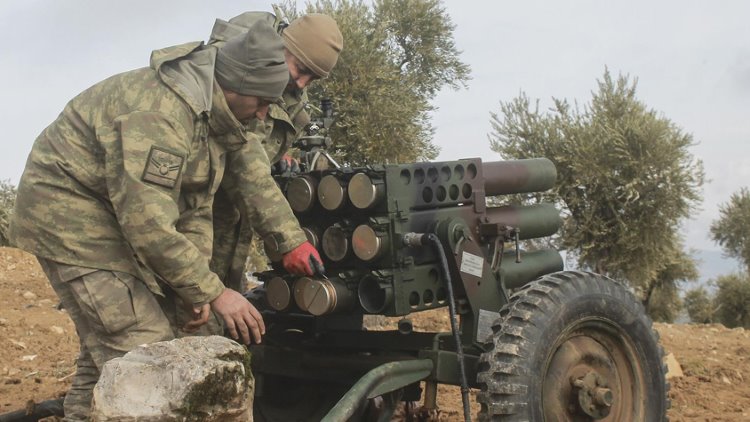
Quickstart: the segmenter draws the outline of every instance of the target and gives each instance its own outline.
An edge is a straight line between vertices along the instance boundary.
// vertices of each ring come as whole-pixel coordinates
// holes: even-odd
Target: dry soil
[[[73,325],[64,310],[57,310],[57,299],[33,256],[12,248],[0,248],[0,414],[23,408],[29,400],[40,401],[60,396],[68,389],[74,369],[78,343]],[[750,378],[750,333],[742,329],[728,329],[720,325],[687,325],[655,324],[667,354],[672,353],[681,365],[684,376],[670,379],[672,409],[668,412],[671,421],[750,421],[750,384],[745,382],[745,378]],[[460,392],[457,388],[441,386],[438,397],[440,412],[437,418],[442,421],[462,421]],[[445,330],[449,325],[446,311],[417,314],[413,319],[416,330]]]

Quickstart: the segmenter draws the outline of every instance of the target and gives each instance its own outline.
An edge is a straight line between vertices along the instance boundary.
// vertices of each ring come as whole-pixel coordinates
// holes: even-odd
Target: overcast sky
[[[479,156],[486,161],[499,159],[489,148],[490,113],[522,91],[549,107],[551,97],[587,102],[606,66],[616,76],[619,72],[638,78],[638,98],[693,135],[697,145],[690,151],[704,162],[709,182],[705,184],[703,210],[684,228],[688,246],[699,249],[717,249],[708,237],[708,225],[719,216],[717,207],[742,187],[750,185],[750,57],[750,2],[740,0],[715,2],[680,0],[658,1],[501,1],[447,0],[444,4],[456,27],[455,38],[463,60],[473,68],[468,89],[440,93],[435,104],[439,109],[434,115],[435,143],[441,147],[440,161]],[[6,45],[0,59],[2,146],[0,177],[18,183],[28,151],[39,132],[56,117],[68,100],[89,86],[113,74],[148,65],[150,50],[207,38],[215,18],[227,19],[246,10],[269,10],[271,3],[262,1],[178,0],[161,1],[1,0],[0,5],[0,34]]]

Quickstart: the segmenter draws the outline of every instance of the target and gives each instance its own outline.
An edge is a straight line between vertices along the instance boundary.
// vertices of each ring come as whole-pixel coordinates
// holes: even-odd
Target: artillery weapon
[[[280,267],[258,274],[264,285],[250,296],[262,309],[267,328],[263,344],[251,346],[256,384],[255,418],[260,421],[291,420],[363,420],[374,399],[380,397],[379,420],[388,420],[397,402],[422,400],[427,411],[437,406],[437,384],[462,385],[465,419],[470,419],[468,388],[479,388],[480,420],[606,420],[610,421],[663,420],[668,406],[661,348],[642,306],[624,285],[592,272],[564,271],[562,258],[555,249],[521,250],[520,241],[554,235],[562,221],[553,204],[487,206],[487,197],[548,190],[555,184],[556,168],[547,158],[489,162],[477,158],[452,161],[348,167],[276,176],[310,241],[319,250],[327,268],[327,277],[300,277],[287,274]],[[415,332],[408,317],[412,313],[448,307],[453,332]],[[364,315],[403,317],[396,331],[369,331],[363,328]],[[279,261],[280,253],[267,244],[266,251],[272,261]]]
[[[319,250],[327,268],[326,277],[299,277],[285,273],[280,265],[258,275],[264,287],[250,291],[246,296],[262,310],[267,330],[262,344],[251,345],[253,371],[256,381],[254,411],[255,421],[330,421],[389,420],[398,402],[422,400],[425,411],[437,409],[438,384],[462,386],[465,420],[471,420],[468,388],[478,389],[479,420],[516,421],[663,421],[669,405],[662,350],[645,310],[625,285],[593,272],[564,271],[560,254],[554,249],[521,250],[521,241],[554,235],[562,222],[553,204],[487,206],[487,197],[546,191],[555,184],[556,169],[548,159],[484,162],[476,158],[451,161],[335,168],[282,174],[275,176],[311,243]],[[451,332],[415,332],[408,316],[415,313],[447,307],[451,322]],[[363,325],[365,315],[402,317],[395,331],[367,331]],[[47,408],[60,410],[60,401],[48,401],[31,415],[17,413],[0,415],[1,420],[37,420]],[[319,131],[307,133],[311,161],[326,143]],[[279,251],[266,244],[266,253],[273,262],[282,259]]]

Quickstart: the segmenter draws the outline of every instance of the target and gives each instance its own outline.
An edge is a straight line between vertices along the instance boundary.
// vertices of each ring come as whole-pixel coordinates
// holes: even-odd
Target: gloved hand
[[[310,242],[306,241],[282,257],[282,264],[286,271],[293,274],[312,276],[318,274],[323,276],[325,270],[318,252]]]
[[[298,162],[294,158],[287,154],[284,154],[280,160],[272,165],[272,174],[279,175],[284,173],[289,172],[293,174],[300,172],[300,168]]]

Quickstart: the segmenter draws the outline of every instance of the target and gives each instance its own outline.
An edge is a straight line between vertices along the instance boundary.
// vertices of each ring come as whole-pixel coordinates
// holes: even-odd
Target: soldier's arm
[[[239,240],[239,225],[240,217],[239,212],[228,196],[223,183],[214,197],[212,213],[213,227],[213,244],[212,255],[210,264],[211,270],[217,274],[224,282],[226,286],[233,260],[238,251],[237,249]]]
[[[269,160],[258,138],[254,137],[241,149],[227,154],[226,170],[222,184],[243,216],[248,219],[253,228],[264,240],[268,240],[277,245],[280,252],[285,254],[306,241],[306,237],[283,194],[271,175]]]
[[[180,195],[180,181],[184,174],[188,156],[191,152],[190,143],[191,136],[185,128],[157,113],[149,112],[137,112],[118,118],[115,130],[120,142],[119,148],[110,149],[111,153],[106,157],[107,184],[110,200],[124,236],[140,260],[173,288],[180,297],[195,305],[205,304],[219,296],[224,288],[217,276],[209,270],[208,259],[194,243],[175,228],[180,216],[178,202]]]

